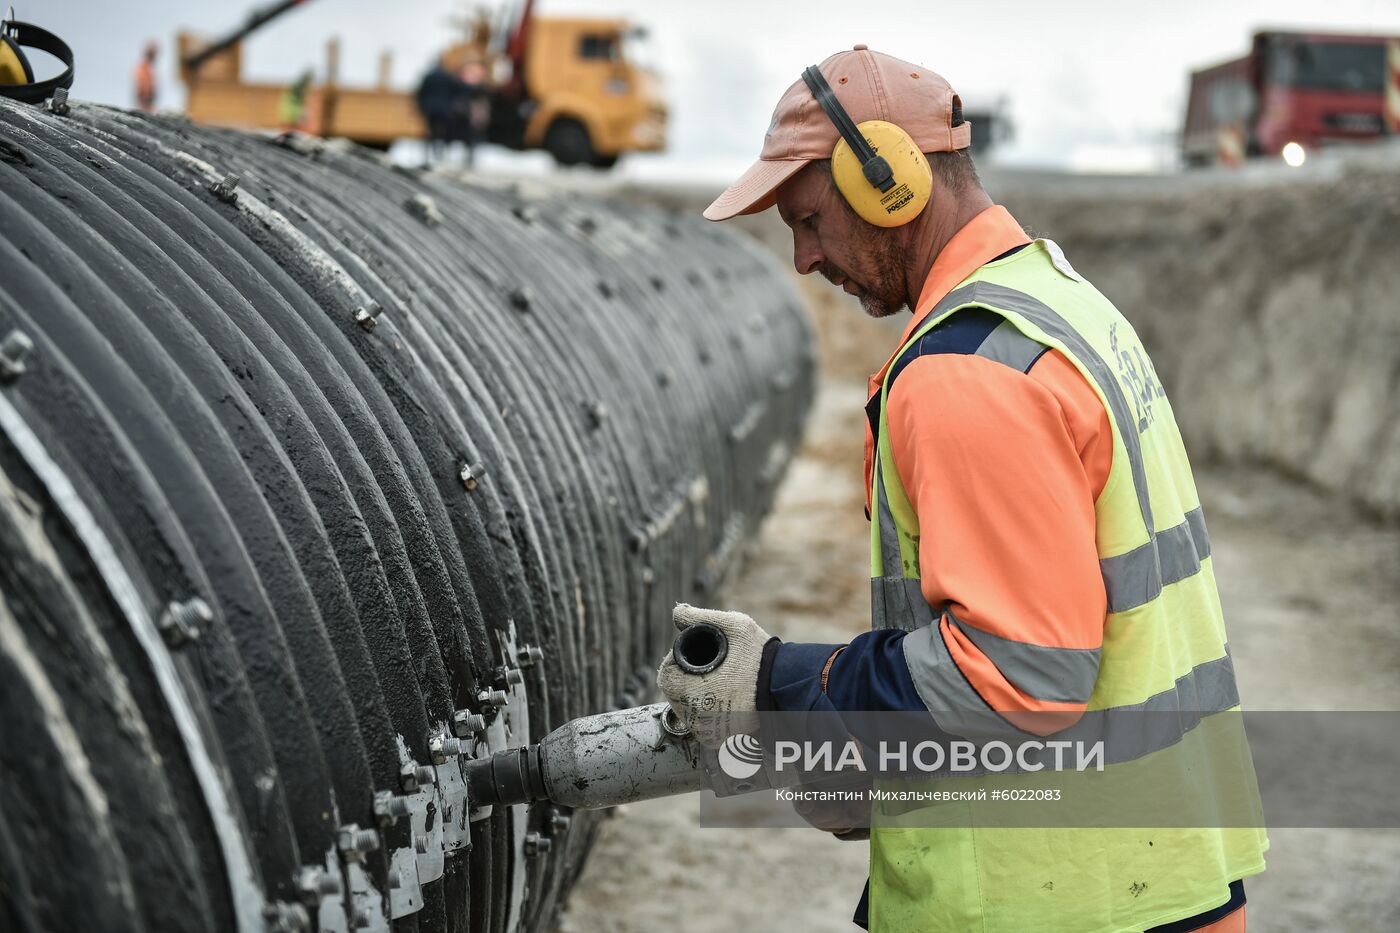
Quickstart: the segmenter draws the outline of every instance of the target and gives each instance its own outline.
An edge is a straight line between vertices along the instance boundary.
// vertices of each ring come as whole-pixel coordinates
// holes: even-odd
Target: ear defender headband
[[[834,182],[846,201],[858,215],[871,224],[887,228],[901,226],[915,219],[928,204],[932,191],[931,169],[919,147],[901,127],[885,121],[873,120],[855,124],[817,67],[809,66],[802,74],[802,78],[841,136],[832,152],[831,167]]]
[[[58,88],[71,88],[74,75],[74,56],[69,46],[55,35],[36,26],[7,18],[0,22],[0,95],[26,103],[37,104],[52,96]],[[23,51],[24,46],[52,54],[64,64],[65,70],[56,77],[42,81],[35,81],[33,69]]]

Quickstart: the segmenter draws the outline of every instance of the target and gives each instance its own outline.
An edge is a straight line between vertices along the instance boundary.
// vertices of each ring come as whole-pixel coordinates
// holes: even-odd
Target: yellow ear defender
[[[57,89],[71,87],[74,74],[72,52],[68,45],[52,33],[27,23],[14,21],[11,15],[0,21],[0,95],[28,103],[41,103]],[[64,64],[65,70],[56,77],[36,82],[33,70],[23,50],[25,47],[38,49],[56,57]]]
[[[10,38],[4,27],[9,27],[7,22],[0,27],[0,85],[25,85],[33,83],[33,71],[20,45]]]
[[[932,194],[932,174],[926,158],[909,134],[895,124],[877,120],[866,121],[856,125],[835,95],[825,78],[814,65],[804,70],[802,77],[817,101],[836,127],[841,137],[832,153],[831,166],[833,180],[846,201],[858,215],[871,224],[885,228],[901,226],[915,219],[927,206]]]

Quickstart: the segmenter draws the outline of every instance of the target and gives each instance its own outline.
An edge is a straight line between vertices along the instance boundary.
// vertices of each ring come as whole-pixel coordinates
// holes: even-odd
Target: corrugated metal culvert
[[[733,235],[694,219],[576,196],[478,188],[389,168],[364,151],[305,140],[275,140],[77,104],[65,116],[0,101],[0,926],[23,929],[183,930],[388,928],[479,931],[547,928],[586,853],[595,822],[545,806],[472,811],[461,780],[460,757],[528,742],[569,718],[646,700],[675,600],[710,602],[725,570],[764,511],[797,439],[813,385],[813,337],[784,272]]]

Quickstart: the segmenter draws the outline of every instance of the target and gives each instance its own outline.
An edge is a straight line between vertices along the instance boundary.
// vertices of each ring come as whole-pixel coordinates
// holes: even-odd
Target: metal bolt
[[[484,717],[477,713],[464,709],[455,712],[453,718],[453,730],[459,738],[472,738],[486,730],[486,725]]]
[[[377,831],[370,829],[362,829],[355,823],[340,826],[337,831],[337,848],[347,861],[361,861],[366,853],[373,852],[379,848],[379,837]]]
[[[266,904],[263,911],[266,928],[270,933],[302,933],[310,929],[311,923],[310,915],[303,905],[278,901]]]
[[[435,764],[444,764],[451,758],[460,755],[463,751],[460,740],[456,737],[443,733],[431,737],[429,743],[429,754]]]
[[[63,116],[69,113],[70,107],[68,103],[69,93],[66,88],[59,87],[55,89],[51,98],[46,99],[45,106],[48,111],[58,116]]]
[[[432,766],[426,765],[421,765],[416,768],[415,776],[418,784],[423,787],[432,786],[436,780],[436,772]]]
[[[459,476],[466,490],[473,491],[478,487],[480,481],[486,474],[486,469],[481,462],[463,464]]]
[[[431,196],[419,193],[412,196],[403,203],[410,214],[429,226],[434,226],[442,223],[443,217]]]
[[[478,693],[477,700],[484,706],[496,709],[506,706],[508,702],[507,694],[501,690],[493,690],[483,689]]]
[[[413,762],[403,764],[400,771],[401,785],[403,792],[410,794],[417,792],[421,787],[434,785],[436,774],[431,766],[424,765],[420,766]]]
[[[655,574],[652,568],[648,566],[644,566],[641,571],[641,580],[646,585],[651,585],[655,579]]]
[[[532,667],[543,659],[544,655],[543,649],[534,645],[521,645],[516,652],[516,658],[518,665],[522,668],[528,668]]]
[[[495,669],[495,679],[497,684],[501,686],[502,690],[509,690],[511,687],[523,684],[523,674],[521,670],[517,668],[511,668],[502,666]]]
[[[547,853],[552,846],[552,840],[534,831],[526,833],[524,840],[524,852],[527,857],[535,857]]]
[[[328,871],[319,865],[307,865],[301,867],[296,877],[296,887],[304,902],[310,906],[316,907],[323,899],[340,895],[342,891],[339,875]]]
[[[372,925],[373,915],[369,907],[361,907],[356,910],[353,921],[355,929],[364,929],[368,928]]]
[[[572,822],[572,817],[568,815],[558,808],[550,808],[547,825],[552,835],[559,835],[567,831]]]
[[[378,324],[378,316],[382,311],[382,307],[377,301],[372,301],[366,306],[358,306],[355,311],[354,319],[359,326],[367,332],[372,332]]]
[[[408,797],[395,794],[391,791],[384,790],[375,793],[373,804],[373,811],[379,823],[384,826],[389,825],[411,813],[411,805]]]
[[[212,184],[209,189],[219,200],[230,203],[237,199],[236,190],[242,178],[237,174],[228,173],[221,180]]]
[[[7,382],[16,379],[26,371],[25,359],[33,349],[33,342],[26,334],[16,328],[10,331],[0,343],[0,382]]]
[[[512,290],[509,296],[509,300],[513,308],[518,311],[523,313],[529,310],[532,304],[533,296],[529,288],[522,286]]]
[[[201,598],[195,597],[182,602],[171,602],[156,623],[168,647],[174,649],[182,647],[198,639],[204,626],[211,624],[214,618],[212,608]]]
[[[415,851],[421,855],[427,855],[429,848],[429,842],[428,837],[419,835],[414,841]]]

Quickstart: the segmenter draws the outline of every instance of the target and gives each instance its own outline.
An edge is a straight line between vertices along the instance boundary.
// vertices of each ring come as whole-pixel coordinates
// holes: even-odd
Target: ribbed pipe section
[[[476,187],[396,169],[355,148],[247,135],[81,104],[61,115],[0,101],[0,822],[0,927],[18,929],[181,930],[397,929],[498,931],[548,928],[589,847],[594,820],[548,807],[473,810],[461,780],[460,759],[527,742],[572,717],[645,701],[676,600],[714,602],[725,575],[770,502],[812,396],[814,341],[793,290],[765,253],[700,220],[567,194]]]

